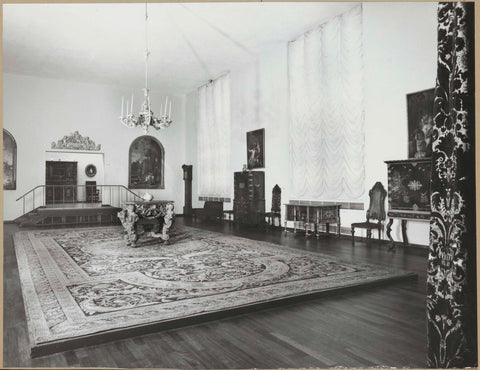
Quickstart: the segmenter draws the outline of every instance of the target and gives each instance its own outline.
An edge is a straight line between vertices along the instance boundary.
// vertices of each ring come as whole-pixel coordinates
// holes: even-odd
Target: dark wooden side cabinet
[[[47,161],[46,164],[46,204],[67,203],[72,203],[77,201],[77,162],[59,161]]]
[[[235,172],[234,175],[234,220],[236,223],[250,225],[259,225],[265,223],[265,174],[261,171],[252,171],[248,172]]]
[[[411,159],[405,160],[385,161],[388,169],[388,213],[389,221],[386,228],[386,234],[390,241],[394,243],[391,233],[392,224],[395,218],[401,220],[403,244],[408,246],[407,229],[407,221],[412,220],[429,222],[430,218],[430,188],[431,166],[431,158],[422,158],[420,159]]]

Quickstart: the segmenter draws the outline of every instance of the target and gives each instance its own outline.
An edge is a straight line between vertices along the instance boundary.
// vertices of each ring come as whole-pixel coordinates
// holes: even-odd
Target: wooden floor
[[[427,253],[425,249],[399,247],[394,251],[389,251],[386,244],[375,242],[356,242],[354,247],[349,238],[307,238],[302,235],[271,230],[235,227],[228,223],[218,224],[203,224],[199,222],[192,226],[267,241],[295,248],[332,255],[347,261],[372,263],[381,266],[393,266],[418,273],[418,280],[355,291],[241,315],[234,317],[55,354],[33,359],[29,359],[27,327],[12,237],[19,229],[16,225],[6,224],[4,230],[4,367],[113,367],[202,369],[330,367],[338,366],[353,367],[426,367],[426,281]],[[176,223],[192,225],[190,220],[178,217]]]

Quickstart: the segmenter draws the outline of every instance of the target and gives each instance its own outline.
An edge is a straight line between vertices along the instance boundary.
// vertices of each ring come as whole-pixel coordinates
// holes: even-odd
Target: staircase
[[[139,196],[122,185],[101,185],[99,193],[101,195],[93,201],[89,202],[79,200],[75,202],[63,203],[46,204],[45,199],[46,191],[51,190],[45,185],[40,185],[31,190],[17,200],[23,200],[23,204],[24,214],[14,220],[20,227],[38,227],[56,225],[102,224],[119,224],[120,222],[117,215],[125,201],[142,200]],[[27,206],[30,210],[26,211]]]

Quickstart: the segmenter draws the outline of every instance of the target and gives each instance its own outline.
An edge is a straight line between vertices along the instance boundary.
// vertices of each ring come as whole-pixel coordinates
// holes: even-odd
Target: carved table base
[[[126,202],[121,211],[117,215],[121,222],[125,232],[124,238],[128,246],[136,248],[139,235],[144,234],[144,228],[147,224],[152,225],[152,230],[148,235],[155,238],[160,238],[165,241],[169,241],[169,231],[172,226],[175,215],[173,202],[161,201],[152,201],[150,202]],[[163,223],[161,232],[159,232],[159,226],[163,217]]]

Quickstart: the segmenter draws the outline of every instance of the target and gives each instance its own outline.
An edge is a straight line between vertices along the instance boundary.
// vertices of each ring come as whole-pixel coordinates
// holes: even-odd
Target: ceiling
[[[254,62],[259,52],[269,44],[290,41],[324,21],[349,9],[355,4],[346,2],[256,3],[156,3],[148,4],[149,85],[151,90],[179,94],[188,93],[209,80],[249,62]],[[145,75],[145,4],[139,3],[99,4],[92,3],[72,4],[3,4],[3,72],[138,88],[143,87]]]

